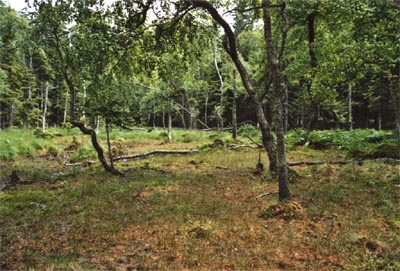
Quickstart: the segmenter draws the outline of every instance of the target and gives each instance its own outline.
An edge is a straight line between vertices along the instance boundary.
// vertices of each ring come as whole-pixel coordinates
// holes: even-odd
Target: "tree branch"
[[[114,162],[124,160],[132,160],[144,158],[152,155],[159,154],[185,154],[196,153],[200,151],[201,150],[195,149],[193,150],[155,150],[139,154],[130,155],[126,156],[121,156],[113,158],[113,160]]]

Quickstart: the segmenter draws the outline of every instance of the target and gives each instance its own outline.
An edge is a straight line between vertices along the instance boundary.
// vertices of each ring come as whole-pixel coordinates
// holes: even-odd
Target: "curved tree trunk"
[[[66,81],[70,94],[70,121],[73,126],[79,128],[81,132],[87,135],[90,135],[92,144],[97,153],[98,158],[102,165],[104,169],[112,174],[117,175],[122,175],[122,173],[115,169],[112,164],[109,165],[104,155],[104,151],[98,142],[95,130],[86,128],[85,123],[75,120],[75,99],[76,93],[74,85],[68,74],[68,68],[67,63],[64,58],[64,55],[60,40],[57,33],[53,33],[55,38],[58,56],[62,67],[62,73],[65,81]]]
[[[255,107],[256,113],[262,136],[263,145],[267,152],[270,163],[270,168],[271,172],[276,173],[277,171],[277,162],[276,149],[270,126],[268,122],[259,96],[254,89],[247,71],[242,62],[238,56],[236,41],[234,34],[230,26],[221,16],[216,9],[210,2],[203,0],[183,0],[187,3],[196,8],[204,8],[212,17],[224,30],[226,39],[224,42],[224,48],[234,63],[241,77],[242,82]]]

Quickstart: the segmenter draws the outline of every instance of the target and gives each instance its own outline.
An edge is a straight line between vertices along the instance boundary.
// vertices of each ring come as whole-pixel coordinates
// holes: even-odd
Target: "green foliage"
[[[9,140],[2,140],[4,141],[0,141],[1,142],[0,155],[0,160],[14,160],[15,156],[16,157],[18,150],[15,146],[11,145]]]
[[[247,136],[253,138],[253,139],[256,138],[260,137],[260,132],[258,128],[253,125],[250,124],[246,124],[238,128],[238,132],[237,130],[238,135],[243,136]]]
[[[90,146],[80,146],[70,157],[70,161],[73,162],[84,161],[96,159],[97,155],[96,151]]]
[[[33,132],[33,135],[34,133],[35,137],[40,138],[52,138],[53,136],[53,134],[47,130],[44,131],[40,128],[36,128]]]
[[[62,149],[54,145],[50,145],[47,150],[47,154],[52,156],[57,157],[63,152]]]
[[[350,150],[356,152],[356,149],[361,149],[368,152],[370,150],[375,146],[381,144],[393,144],[395,139],[393,132],[389,131],[379,131],[371,129],[356,129],[352,131],[336,130],[313,131],[309,136],[309,141],[305,143],[305,130],[299,129],[295,129],[288,132],[286,136],[286,140],[289,146],[304,145],[316,149],[333,149],[349,151]],[[385,149],[390,150],[390,147]]]

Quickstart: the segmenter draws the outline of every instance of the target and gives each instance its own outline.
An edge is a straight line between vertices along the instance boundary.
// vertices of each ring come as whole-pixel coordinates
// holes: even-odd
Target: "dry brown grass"
[[[99,270],[310,270],[357,270],[376,269],[395,270],[399,268],[400,226],[398,214],[399,190],[391,181],[396,176],[398,169],[395,165],[376,164],[335,166],[296,167],[297,175],[291,182],[292,199],[300,205],[302,214],[293,216],[263,216],[269,207],[278,203],[275,194],[257,199],[257,195],[278,189],[275,181],[252,174],[258,158],[258,150],[235,151],[216,149],[188,155],[171,155],[150,157],[144,160],[119,163],[118,167],[126,172],[126,177],[118,178],[107,175],[97,166],[82,169],[63,168],[54,161],[48,159],[20,162],[14,166],[20,169],[38,164],[49,169],[32,184],[19,186],[17,190],[1,194],[1,259],[2,269]],[[119,140],[125,153],[142,152],[153,149],[185,149],[195,147],[194,143],[159,144],[163,142],[154,140],[138,143]],[[338,154],[298,149],[289,153],[289,160],[305,160],[338,159]],[[47,183],[39,179],[60,171],[65,173],[59,177],[47,177]],[[33,175],[25,168],[24,178]],[[263,152],[263,162],[267,158]]]

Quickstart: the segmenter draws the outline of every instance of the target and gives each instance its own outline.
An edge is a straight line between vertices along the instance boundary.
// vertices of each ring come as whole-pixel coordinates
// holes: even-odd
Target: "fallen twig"
[[[263,146],[259,143],[253,140],[250,136],[246,135],[243,136],[249,139],[249,140],[255,144],[260,148],[263,148]]]
[[[144,153],[137,154],[125,156],[121,156],[113,158],[113,161],[130,160],[138,159],[146,157],[157,154],[186,154],[199,152],[198,148],[193,150],[155,150]]]
[[[278,194],[278,191],[271,191],[273,192],[269,192],[267,193],[261,194],[255,197],[258,198],[265,197],[266,196]]]

